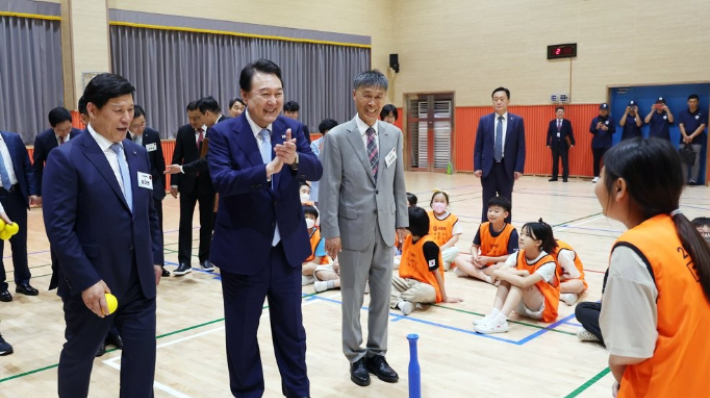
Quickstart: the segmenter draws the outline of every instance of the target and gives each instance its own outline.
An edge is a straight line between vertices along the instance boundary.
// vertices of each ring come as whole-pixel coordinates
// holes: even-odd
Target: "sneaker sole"
[[[508,328],[502,329],[488,330],[484,331],[477,326],[473,328],[477,333],[484,334],[489,334],[504,333],[508,332]]]
[[[10,350],[8,351],[0,352],[0,356],[4,356],[9,355],[14,353],[14,350]]]
[[[177,272],[179,271],[173,271],[173,276],[182,276],[192,272],[192,270],[186,270],[188,271],[183,271]]]

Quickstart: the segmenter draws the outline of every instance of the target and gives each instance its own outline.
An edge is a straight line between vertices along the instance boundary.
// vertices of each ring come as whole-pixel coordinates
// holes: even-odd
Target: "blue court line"
[[[437,323],[421,319],[390,312],[389,315],[393,317],[392,322],[403,320],[415,322],[428,325],[476,336],[490,339],[515,345],[520,346],[525,344],[560,325],[570,319],[574,317],[574,314],[548,326],[548,327],[518,341],[504,338],[489,334],[481,334],[472,330],[463,329],[456,327]],[[320,300],[342,305],[341,301],[318,296],[311,296],[306,300]],[[369,309],[366,307],[361,307],[364,309]]]
[[[572,322],[565,322],[565,324],[577,327],[582,327],[582,325],[578,323]]]

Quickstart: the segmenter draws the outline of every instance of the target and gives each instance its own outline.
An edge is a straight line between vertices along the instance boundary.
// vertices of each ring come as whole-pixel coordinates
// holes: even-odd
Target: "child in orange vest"
[[[552,254],[558,266],[558,273],[560,277],[560,300],[571,306],[575,304],[578,300],[580,295],[586,290],[588,286],[586,281],[582,262],[577,252],[568,244],[560,240],[557,240],[558,246]]]
[[[445,271],[449,270],[453,261],[458,257],[459,251],[456,245],[463,231],[458,219],[448,208],[450,203],[449,196],[447,192],[435,189],[429,205],[433,209],[428,212],[430,220],[430,229],[429,233],[440,247],[443,261],[443,267]]]
[[[302,266],[302,285],[306,285],[314,283],[316,279],[314,273],[319,266],[329,263],[329,258],[326,253],[325,248],[325,239],[321,237],[320,230],[315,224],[318,217],[318,212],[316,208],[312,206],[307,205],[303,207],[304,214],[309,235],[312,252],[310,256],[305,260]]]
[[[621,398],[707,397],[710,393],[710,344],[707,333],[710,328],[710,248],[678,206],[685,181],[680,156],[670,141],[655,138],[621,141],[604,155],[604,167],[595,191],[604,215],[625,225],[628,230],[621,235],[612,248],[599,322],[604,341],[609,353],[609,367],[615,379],[613,393]]]
[[[506,267],[494,271],[495,277],[501,280],[495,299],[492,311],[480,321],[474,323],[476,332],[487,334],[508,332],[508,317],[512,311],[529,318],[546,322],[553,322],[557,317],[560,290],[559,277],[557,273],[557,266],[552,256],[547,254],[555,250],[557,244],[553,237],[552,227],[540,220],[523,225],[521,232],[520,241],[520,251],[510,256],[506,262]]]
[[[463,302],[461,299],[447,296],[443,274],[440,269],[442,265],[442,256],[439,248],[430,234],[429,216],[425,210],[416,206],[408,208],[409,218],[409,228],[410,234],[406,237],[403,247],[402,259],[399,270],[399,276],[394,275],[392,281],[392,287],[390,307],[394,309],[400,309],[403,315],[409,315],[413,310],[416,303],[436,303],[440,302],[453,303]]]
[[[490,283],[494,283],[493,272],[503,266],[510,255],[518,249],[518,234],[516,229],[505,221],[511,210],[511,202],[506,198],[499,196],[490,199],[488,203],[488,222],[481,224],[471,247],[471,256],[463,256],[456,259],[456,266],[454,273],[460,277],[471,276]]]

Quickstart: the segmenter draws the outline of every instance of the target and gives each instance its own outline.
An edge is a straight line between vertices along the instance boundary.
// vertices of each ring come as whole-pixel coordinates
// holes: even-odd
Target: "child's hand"
[[[445,303],[460,303],[464,301],[464,300],[459,298],[453,297],[447,297],[442,301]]]

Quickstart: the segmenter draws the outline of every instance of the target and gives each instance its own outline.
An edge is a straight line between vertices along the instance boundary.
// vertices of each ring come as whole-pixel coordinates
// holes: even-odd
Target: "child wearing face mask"
[[[302,180],[299,184],[299,190],[300,200],[302,204],[302,205],[306,205],[315,206],[314,202],[310,200],[311,188],[308,182]]]
[[[316,281],[315,272],[319,266],[329,264],[330,260],[325,251],[325,239],[321,237],[320,231],[316,224],[316,220],[318,217],[318,211],[315,207],[308,205],[304,205],[303,209],[310,240],[312,252],[310,256],[302,263],[302,286],[312,284]]]
[[[450,212],[448,208],[450,202],[448,193],[439,189],[435,189],[429,205],[433,209],[428,212],[430,220],[430,229],[429,233],[434,239],[439,246],[442,254],[443,264],[444,271],[448,271],[459,253],[459,251],[456,245],[463,230],[457,216]]]

